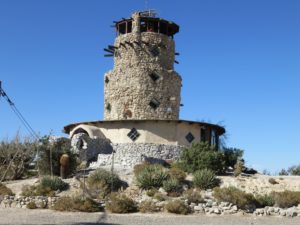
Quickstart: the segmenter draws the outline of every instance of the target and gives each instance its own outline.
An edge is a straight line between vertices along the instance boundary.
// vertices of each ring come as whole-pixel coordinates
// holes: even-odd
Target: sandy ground
[[[169,214],[130,214],[122,215],[99,213],[80,213],[76,212],[72,213],[55,212],[50,210],[38,210],[16,209],[0,209],[0,224],[28,224],[32,225],[37,224],[55,224],[90,225],[168,225],[241,225],[300,225],[300,218],[263,217],[245,216],[208,216],[198,215],[180,216]]]

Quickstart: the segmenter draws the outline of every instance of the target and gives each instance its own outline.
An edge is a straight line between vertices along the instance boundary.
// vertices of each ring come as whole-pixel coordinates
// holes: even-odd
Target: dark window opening
[[[106,107],[107,110],[110,111],[111,111],[111,104],[109,102]]]
[[[200,141],[203,142],[207,141],[206,140],[206,137],[205,130],[206,132],[205,128],[201,128],[200,133],[201,133],[201,137]]]
[[[126,32],[126,22],[122,22],[124,23],[120,23],[118,26],[119,35],[120,34],[125,34]]]
[[[105,83],[109,83],[109,78],[107,77],[105,77]]]
[[[127,33],[131,33],[132,31],[132,21],[129,21],[127,24]]]
[[[154,46],[150,48],[150,51],[153,57],[155,57],[159,56],[160,52],[159,48],[156,46]]]
[[[157,81],[158,80],[160,76],[154,72],[153,72],[149,74],[150,78],[154,81]]]
[[[149,104],[151,108],[152,106],[153,109],[157,109],[159,107],[160,103],[160,102],[155,99],[152,99]]]
[[[192,135],[193,134],[189,132],[186,136],[187,137],[185,137],[188,142],[190,143],[196,138]]]
[[[215,131],[213,129],[211,132],[211,144],[212,146],[216,146],[217,144],[217,136]]]
[[[132,130],[126,135],[133,141],[135,141],[140,135],[136,129],[134,128],[130,129]]]
[[[167,30],[167,24],[162,22],[160,24],[160,33],[167,35],[168,35]]]

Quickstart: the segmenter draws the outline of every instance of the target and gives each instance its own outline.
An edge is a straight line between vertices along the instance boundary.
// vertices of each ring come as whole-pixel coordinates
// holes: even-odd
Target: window
[[[109,79],[106,75],[105,79],[105,83],[109,83]]]
[[[106,106],[106,110],[111,111],[111,104],[109,102]]]
[[[130,129],[132,130],[126,135],[133,141],[135,141],[140,135],[136,129],[134,128]]]
[[[149,104],[151,108],[152,106],[153,109],[157,109],[159,107],[160,103],[160,101],[159,103],[156,99],[152,99]]]
[[[217,144],[217,138],[216,133],[213,129],[211,132],[211,144],[212,146],[216,146]]]
[[[153,57],[155,57],[159,56],[160,52],[159,48],[156,46],[154,46],[150,48],[150,53],[151,53]]]
[[[156,73],[154,72],[153,72],[149,74],[150,78],[154,81],[158,80],[160,76]]]
[[[204,142],[206,141],[206,137],[205,130],[206,132],[205,128],[202,127],[200,131],[201,132],[200,136],[201,134],[201,140],[199,141]]]
[[[195,139],[191,132],[190,132],[185,136],[187,137],[185,137],[188,142],[190,143]]]

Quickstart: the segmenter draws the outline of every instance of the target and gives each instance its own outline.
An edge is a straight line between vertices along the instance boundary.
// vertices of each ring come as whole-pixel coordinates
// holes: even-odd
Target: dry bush
[[[184,181],[186,177],[186,173],[181,169],[177,167],[171,167],[171,168],[168,172],[170,177],[174,179],[176,179],[180,182],[184,182]]]
[[[285,191],[283,192],[273,192],[272,195],[275,201],[275,205],[282,208],[287,208],[299,205],[300,203],[300,192],[289,191]]]
[[[29,202],[26,206],[27,209],[37,209],[38,208],[36,204],[34,203],[36,202]]]
[[[110,212],[115,213],[132,213],[137,211],[137,207],[135,202],[130,198],[123,194],[116,193],[112,193],[109,198],[109,200],[106,205],[106,207]]]
[[[228,202],[238,206],[238,208],[243,209],[247,209],[257,205],[257,202],[255,198],[252,194],[246,193],[243,191],[234,187],[231,187],[221,188],[218,187],[214,189],[213,195],[215,199],[219,202]]]
[[[165,208],[168,212],[178,214],[187,215],[190,211],[189,207],[186,205],[185,205],[183,201],[179,200],[173,200],[175,201],[171,201],[165,205]]]
[[[198,203],[203,203],[205,202],[201,195],[201,193],[199,191],[191,189],[186,190],[183,194],[183,197],[188,200],[189,205],[191,203],[200,204]]]
[[[146,194],[148,195],[146,196],[152,197],[159,191],[155,188],[150,188],[152,189],[147,190]]]
[[[11,189],[7,187],[2,183],[0,183],[0,196],[3,195],[11,195],[9,196],[14,195]]]
[[[166,201],[168,199],[167,196],[166,196],[163,194],[159,192],[158,192],[152,197],[155,199],[161,202],[164,201]]]
[[[273,178],[269,178],[268,182],[273,185],[278,184],[280,184]]]
[[[264,194],[266,195],[261,195],[255,196],[257,202],[257,206],[263,208],[267,206],[274,206],[275,202],[274,196],[270,194]]]
[[[94,201],[93,200],[88,198],[74,197],[63,197],[59,198],[53,207],[54,210],[61,211],[72,211],[91,212],[98,212],[103,211],[103,208],[99,206],[99,204]]]
[[[160,208],[156,206],[156,204],[151,200],[148,200],[141,202],[139,206],[139,211],[143,213],[150,213],[159,212],[160,210]]]

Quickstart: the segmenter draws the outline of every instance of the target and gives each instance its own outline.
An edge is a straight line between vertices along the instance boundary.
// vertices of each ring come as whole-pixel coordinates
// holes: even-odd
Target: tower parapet
[[[124,120],[129,119],[133,120],[146,119],[179,119],[181,83],[181,76],[174,70],[175,50],[175,43],[173,39],[174,34],[179,31],[179,26],[171,22],[153,17],[146,17],[141,13],[134,13],[130,19],[124,19],[116,23],[117,37],[114,44],[114,69],[105,74],[105,103],[104,120]]]

